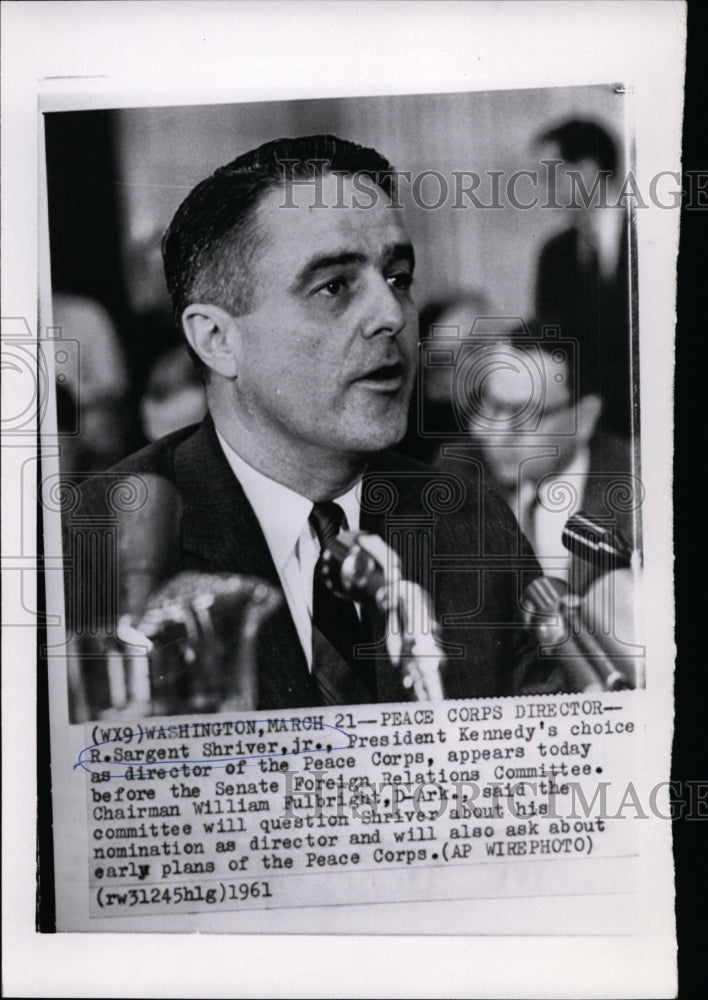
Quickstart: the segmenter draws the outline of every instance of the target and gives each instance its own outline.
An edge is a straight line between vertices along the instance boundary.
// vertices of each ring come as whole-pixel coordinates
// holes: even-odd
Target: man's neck
[[[233,422],[225,419],[223,414],[210,408],[214,423],[219,433],[236,454],[257,471],[315,503],[333,499],[347,492],[363,475],[369,457],[365,454],[343,454],[303,444],[294,448],[292,443],[280,442],[277,438],[264,443],[263,437],[250,435],[242,426],[234,427]]]

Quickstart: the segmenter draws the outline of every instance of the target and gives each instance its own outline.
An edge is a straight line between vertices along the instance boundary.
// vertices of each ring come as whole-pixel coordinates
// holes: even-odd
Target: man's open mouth
[[[400,362],[392,362],[372,369],[355,380],[358,382],[362,382],[379,387],[382,389],[392,390],[400,388],[404,381],[406,373],[406,367]]]

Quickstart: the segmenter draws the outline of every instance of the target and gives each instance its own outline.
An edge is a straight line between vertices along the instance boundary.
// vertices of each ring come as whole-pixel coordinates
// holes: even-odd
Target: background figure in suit
[[[593,381],[595,391],[603,391],[605,425],[614,432],[628,436],[631,430],[632,396],[632,367],[628,243],[628,213],[621,197],[620,162],[617,145],[607,130],[595,121],[572,118],[541,133],[537,140],[542,149],[544,163],[558,161],[553,169],[556,191],[549,191],[549,203],[572,218],[572,224],[550,239],[540,253],[537,274],[535,311],[546,322],[560,324],[562,336],[578,339],[585,376]]]
[[[532,654],[520,620],[519,599],[525,585],[538,574],[538,566],[502,499],[473,480],[426,467],[389,451],[404,435],[416,363],[418,323],[411,292],[415,254],[398,209],[393,209],[391,167],[379,153],[327,135],[270,142],[236,159],[199,184],[180,206],[163,239],[165,271],[175,315],[205,385],[208,413],[202,425],[174,432],[121,463],[114,474],[158,474],[173,484],[182,506],[177,555],[177,569],[260,577],[278,588],[284,599],[262,633],[258,653],[258,709],[397,700],[405,696],[386,651],[386,619],[377,612],[322,594],[313,572],[322,547],[341,527],[378,533],[401,558],[403,576],[431,594],[447,659],[443,681],[448,698],[513,693],[516,674]],[[84,489],[82,514],[106,514],[106,483],[97,478]]]
[[[562,542],[563,527],[570,516],[581,511],[611,529],[617,529],[634,546],[638,543],[632,517],[640,501],[638,478],[634,476],[629,442],[602,426],[603,400],[588,385],[569,345],[559,341],[534,339],[527,334],[489,348],[479,361],[481,393],[470,422],[470,433],[479,447],[483,463],[495,486],[502,492],[534,549],[545,574],[566,579],[574,593],[582,594],[590,580],[591,565],[569,554]]]

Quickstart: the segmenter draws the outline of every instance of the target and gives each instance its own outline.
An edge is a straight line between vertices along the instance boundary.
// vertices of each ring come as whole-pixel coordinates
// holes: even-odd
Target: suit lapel
[[[257,518],[221,449],[211,419],[207,418],[195,433],[176,447],[174,459],[175,482],[184,504],[181,543],[185,568],[258,577],[274,585],[282,595],[279,577]],[[259,639],[258,709],[274,709],[322,705],[322,697],[310,674],[293,621],[283,596],[283,603],[266,625]],[[375,664],[378,702],[395,702],[406,699],[399,671],[392,667],[385,646],[386,618],[384,614],[364,609],[363,620],[368,642],[378,645],[373,658]],[[417,494],[407,477],[395,475],[405,468],[394,453],[372,457],[364,482],[373,478],[386,481],[388,475],[394,477],[397,498],[395,514],[405,513]],[[385,537],[387,512],[364,503],[361,514],[361,529]]]
[[[207,418],[194,435],[179,445],[175,452],[175,481],[184,504],[181,545],[186,566],[208,572],[237,574],[261,578],[276,587],[281,594],[282,604],[265,626],[259,638],[258,708],[271,708],[309,706],[321,704],[319,692],[311,678],[300,642],[282,591],[278,574],[257,518],[221,449],[211,419]]]

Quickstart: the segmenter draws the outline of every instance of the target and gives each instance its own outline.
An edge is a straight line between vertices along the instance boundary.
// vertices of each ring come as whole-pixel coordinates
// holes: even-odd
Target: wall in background
[[[594,117],[621,140],[627,97],[609,86],[460,94],[358,98],[173,108],[133,109],[117,113],[117,139],[126,277],[130,299],[136,312],[166,304],[158,241],[180,201],[197,182],[221,165],[260,143],[281,136],[328,131],[378,149],[398,168],[413,171],[437,170],[447,178],[451,191],[443,207],[428,211],[409,203],[406,219],[419,258],[415,292],[418,303],[464,286],[485,290],[493,309],[508,315],[527,315],[531,309],[537,256],[546,237],[569,222],[559,210],[512,208],[506,198],[505,179],[518,170],[539,170],[539,154],[532,142],[539,130],[572,115]],[[488,171],[502,171],[501,209],[453,208],[452,171],[474,171],[484,177],[477,194],[486,205],[493,197]],[[441,188],[432,177],[420,191],[425,200],[434,204]],[[519,181],[518,196],[529,201],[533,194],[529,181]]]

